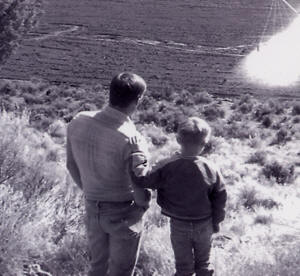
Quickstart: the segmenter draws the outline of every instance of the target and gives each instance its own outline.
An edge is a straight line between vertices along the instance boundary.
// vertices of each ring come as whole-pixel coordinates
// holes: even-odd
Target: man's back
[[[136,135],[136,130],[134,125],[128,117],[115,109],[108,107],[100,112],[85,112],[81,113],[69,124],[68,131],[68,137],[74,159],[79,169],[82,184],[85,195],[88,199],[104,201],[121,201],[132,200],[132,193],[129,176],[127,170],[127,160],[131,151],[127,144],[128,138]]]

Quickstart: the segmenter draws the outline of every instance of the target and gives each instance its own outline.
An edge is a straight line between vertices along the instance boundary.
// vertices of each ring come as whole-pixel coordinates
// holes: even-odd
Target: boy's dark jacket
[[[216,225],[224,219],[225,213],[225,205],[227,197],[224,183],[221,175],[214,165],[205,158],[199,156],[195,157],[183,157],[179,155],[162,166],[144,177],[137,177],[132,173],[132,179],[138,186],[146,188],[157,189],[157,202],[162,209],[162,213],[170,217],[186,220],[200,220],[212,217],[213,224]]]

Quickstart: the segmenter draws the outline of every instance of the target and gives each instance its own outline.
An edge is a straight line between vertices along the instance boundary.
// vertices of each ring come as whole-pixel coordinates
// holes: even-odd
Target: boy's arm
[[[214,232],[218,232],[219,230],[219,223],[224,220],[225,216],[225,207],[227,198],[227,194],[224,183],[223,178],[220,172],[218,171],[217,170],[216,178],[216,182],[213,187],[210,197],[211,202],[212,206],[212,218],[213,222]]]
[[[133,182],[136,185],[140,187],[153,189],[157,189],[162,188],[164,180],[163,173],[163,169],[161,168],[154,171],[150,172],[145,176],[138,177],[133,173],[131,173],[131,177]]]
[[[82,189],[82,184],[79,170],[73,155],[70,141],[68,137],[67,138],[67,143],[66,147],[67,155],[66,166],[75,183],[77,184],[80,189]]]

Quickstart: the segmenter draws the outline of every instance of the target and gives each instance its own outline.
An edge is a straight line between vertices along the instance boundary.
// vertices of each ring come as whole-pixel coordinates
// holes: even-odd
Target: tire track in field
[[[84,26],[73,25],[67,29],[63,30],[59,30],[48,33],[42,34],[37,32],[28,34],[35,37],[30,37],[25,40],[28,41],[39,41],[48,39],[54,37],[62,37],[66,35],[66,39],[70,38],[81,39],[87,41],[93,41],[98,42],[102,41],[114,43],[120,43],[133,44],[143,46],[150,46],[158,48],[166,48],[172,50],[181,51],[186,53],[195,54],[208,54],[226,56],[234,56],[241,57],[245,56],[245,52],[249,47],[253,47],[253,45],[239,45],[231,47],[213,47],[202,45],[189,46],[188,44],[180,42],[168,41],[160,41],[148,39],[140,39],[131,37],[127,37],[116,34],[102,34],[86,36],[87,35],[79,35],[84,30]],[[70,34],[76,33],[74,32],[78,33],[70,36]],[[65,27],[68,25],[60,25]]]
[[[28,34],[31,36],[32,35],[35,37],[30,37],[25,40],[29,41],[27,40],[34,41],[39,41],[47,39],[53,37],[63,36],[63,35],[71,33],[78,31],[82,28],[82,26],[74,25],[68,28],[69,29],[55,31],[50,33],[44,34],[36,33],[32,33]],[[64,26],[66,26],[65,24]]]

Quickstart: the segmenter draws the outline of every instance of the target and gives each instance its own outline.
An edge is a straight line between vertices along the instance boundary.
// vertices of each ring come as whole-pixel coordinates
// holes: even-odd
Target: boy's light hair
[[[197,117],[190,117],[185,120],[181,123],[179,125],[177,133],[178,133],[178,138],[180,139],[181,143],[185,145],[188,144],[205,144],[209,141],[211,133],[211,129],[207,122],[204,120]]]

